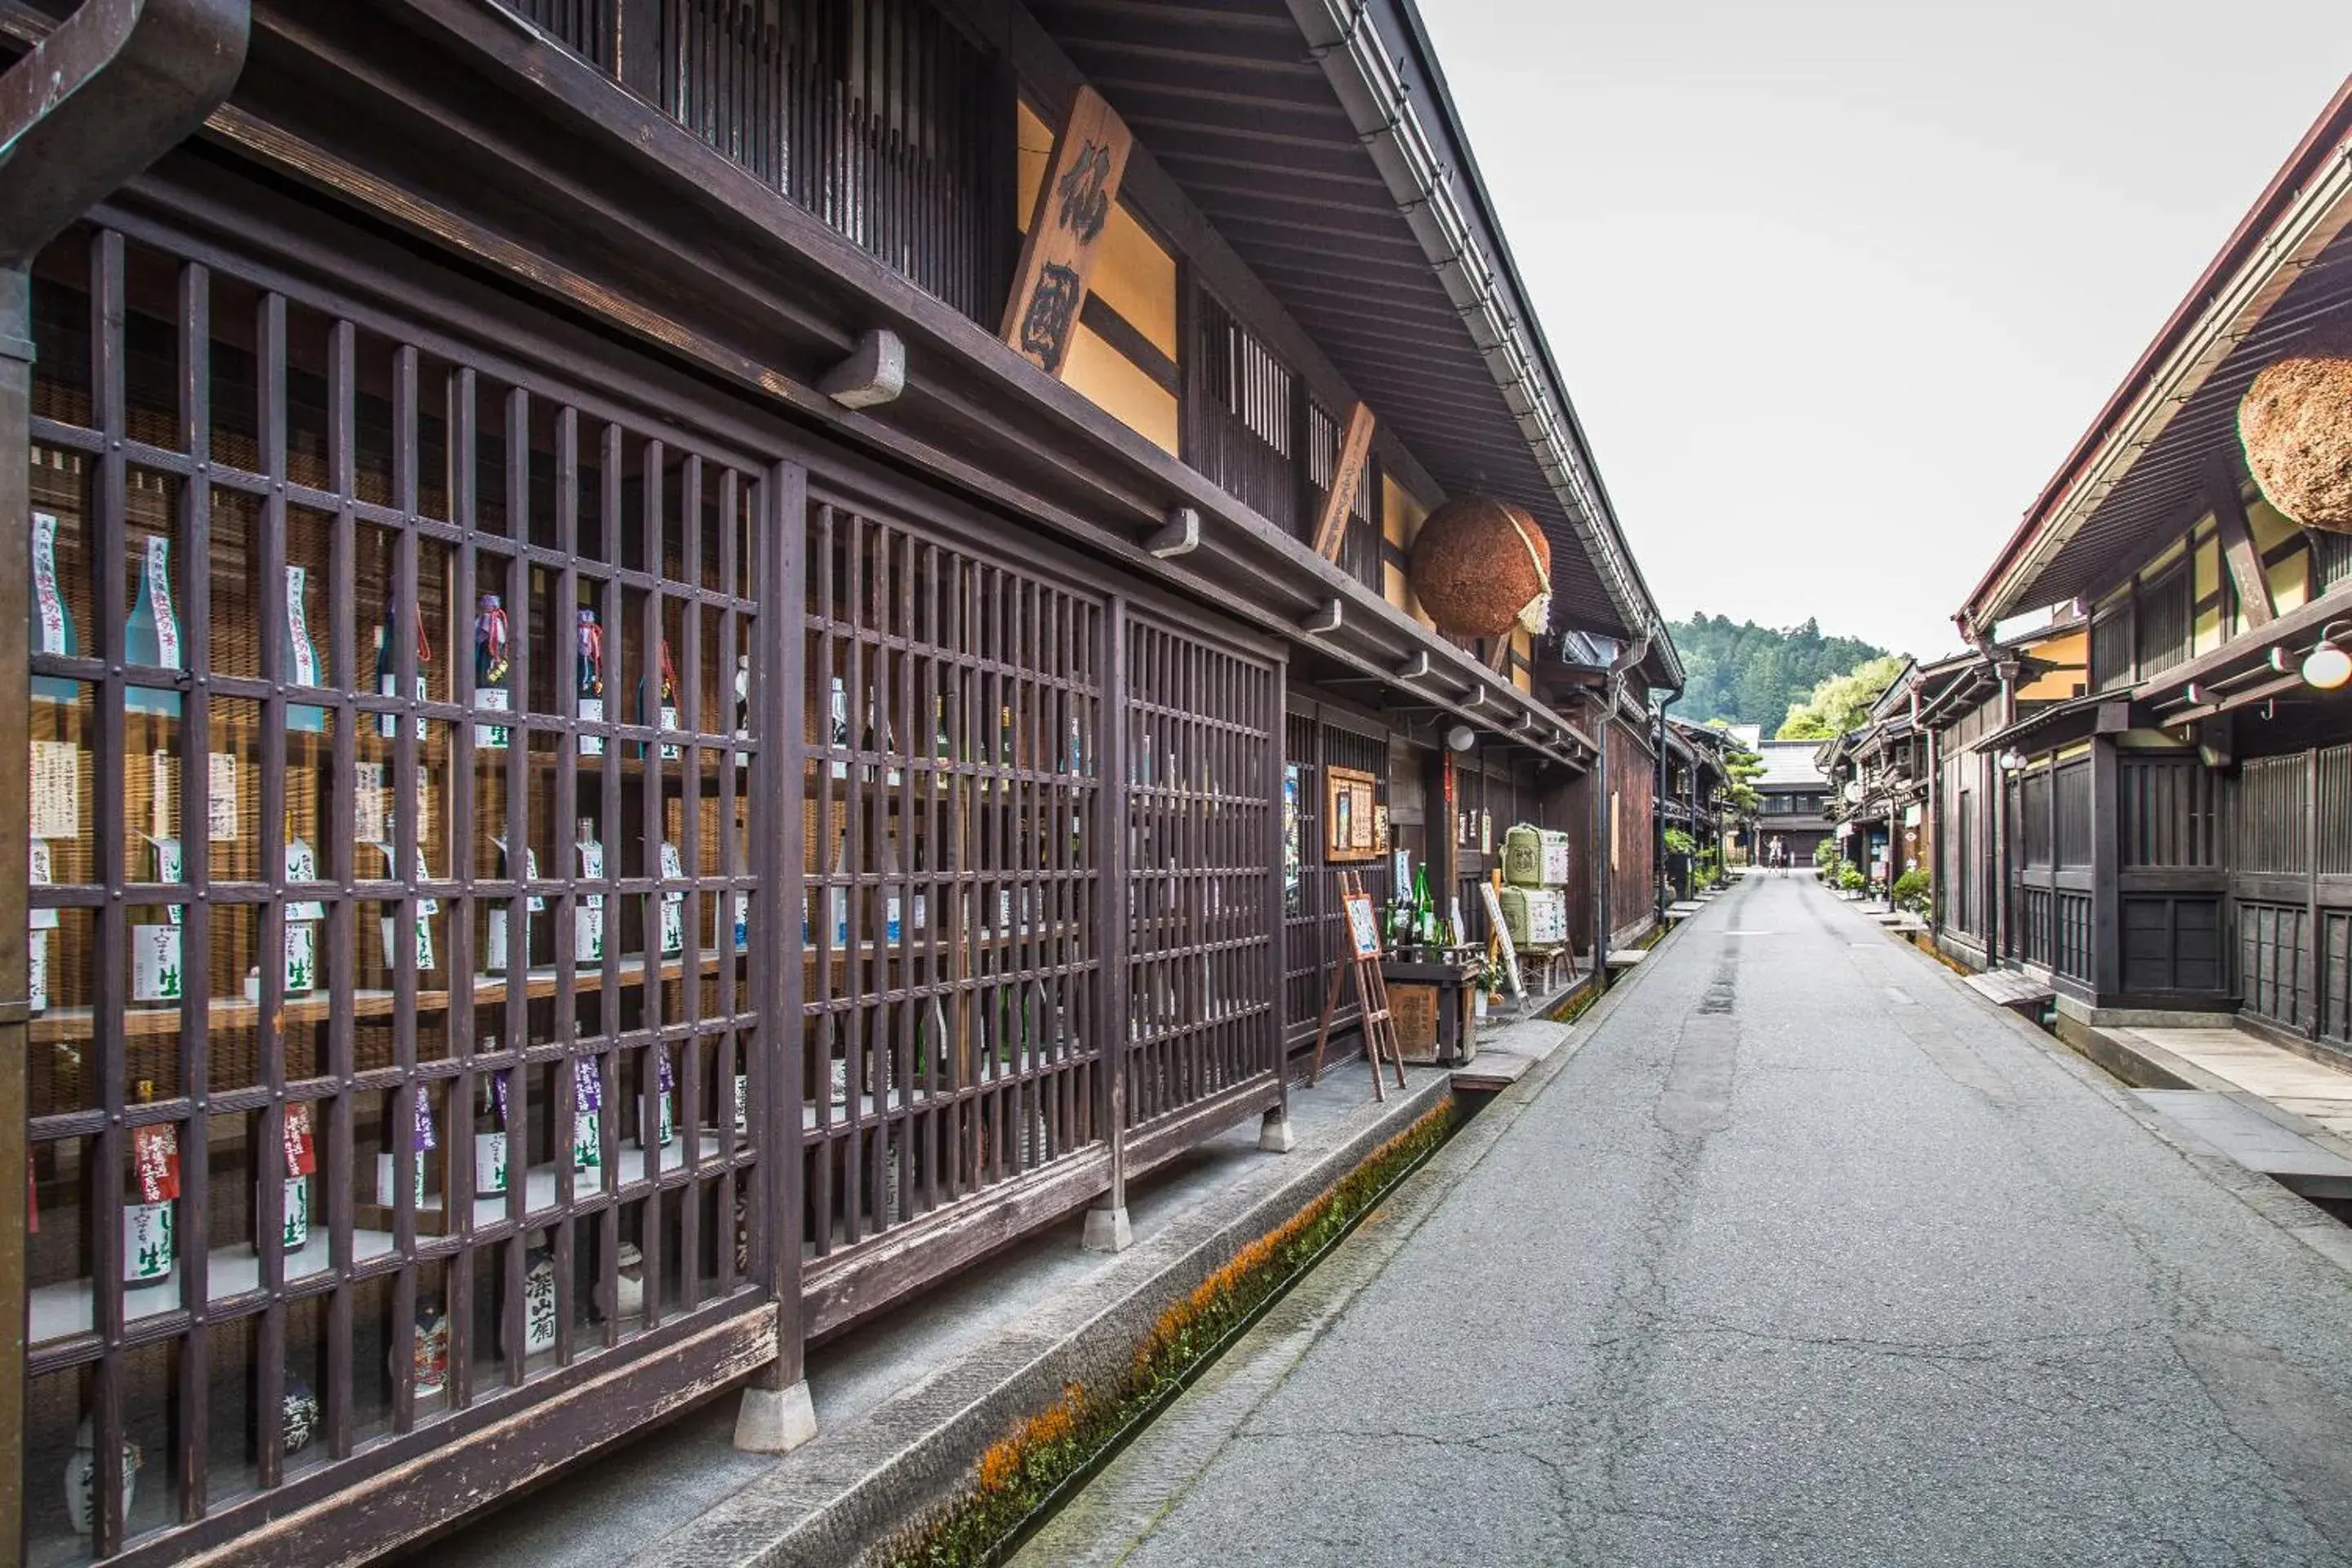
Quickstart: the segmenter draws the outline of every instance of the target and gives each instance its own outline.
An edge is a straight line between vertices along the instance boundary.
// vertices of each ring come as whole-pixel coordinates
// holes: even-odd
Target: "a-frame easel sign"
[[[1406,1088],[1406,1077],[1381,963],[1381,953],[1377,920],[1371,897],[1362,887],[1358,872],[1343,871],[1339,882],[1349,950],[1333,968],[1318,1027],[1308,1079],[1310,1088],[1319,1079],[1326,1048],[1339,1007],[1343,980],[1352,974],[1360,1009],[1367,1059],[1370,1066],[1376,1100],[1385,1101],[1381,1065],[1384,1049],[1399,1089]]]

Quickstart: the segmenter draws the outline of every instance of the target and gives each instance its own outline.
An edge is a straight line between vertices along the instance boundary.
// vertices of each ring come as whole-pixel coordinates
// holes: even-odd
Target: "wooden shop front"
[[[1244,1119],[1283,1112],[1286,1049],[1312,1032],[1339,868],[1388,879],[1400,847],[1465,891],[1512,820],[1564,822],[1592,745],[1498,650],[1439,638],[1394,586],[1396,534],[1446,491],[1333,364],[1145,148],[1118,191],[1061,183],[1086,78],[1032,17],[914,1],[745,6],[404,2],[349,10],[262,6],[246,79],[202,134],[91,212],[34,267],[26,820],[30,1019],[21,1107],[32,1168],[21,1306],[30,1331],[14,1504],[30,1563],[322,1560],[379,1552],[718,1390],[801,1391],[804,1349]],[[1022,231],[1075,203],[1099,223],[1104,285],[1036,348]],[[1618,633],[1654,618],[1624,566],[1560,559],[1561,602]],[[1497,388],[1471,404],[1488,464],[1533,463]],[[1466,338],[1424,348],[1486,372]]]

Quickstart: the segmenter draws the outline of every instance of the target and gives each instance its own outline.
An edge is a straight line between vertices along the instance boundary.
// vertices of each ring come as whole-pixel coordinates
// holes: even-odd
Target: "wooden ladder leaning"
[[[1366,1057],[1370,1067],[1376,1100],[1385,1102],[1381,1064],[1384,1048],[1399,1089],[1408,1083],[1381,966],[1376,920],[1370,913],[1370,897],[1362,888],[1360,874],[1350,870],[1340,873],[1339,883],[1346,951],[1333,966],[1310,1066],[1309,1088],[1319,1079],[1328,1039],[1339,1008],[1343,981],[1352,973],[1360,1011]]]

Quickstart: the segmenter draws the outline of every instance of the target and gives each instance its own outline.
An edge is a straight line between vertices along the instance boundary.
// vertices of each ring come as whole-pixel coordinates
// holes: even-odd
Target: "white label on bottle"
[[[481,749],[506,749],[509,745],[509,728],[503,725],[476,725],[476,746]],[[509,693],[502,689],[485,688],[476,690],[476,706],[478,710],[499,712],[509,711]]]
[[[603,723],[604,717],[604,706],[602,698],[583,697],[578,700],[578,719],[584,723]],[[579,738],[579,754],[583,756],[602,756],[604,752],[604,738],[599,733],[583,733]]]
[[[574,945],[575,963],[579,964],[601,963],[604,956],[604,910],[598,907],[584,904],[574,910],[575,939]]]
[[[431,922],[421,911],[415,924],[415,939],[413,954],[415,965],[421,971],[429,971],[436,966]],[[398,932],[398,916],[383,916],[380,921],[384,949],[384,962],[387,968],[397,970],[403,962]]]
[[[487,1131],[475,1134],[475,1169],[474,1183],[478,1195],[488,1196],[506,1193],[509,1184],[507,1134],[502,1131]]]
[[[284,1249],[289,1252],[299,1251],[306,1246],[310,1236],[309,1180],[301,1176],[286,1179],[284,1191],[282,1242]]]
[[[397,721],[394,715],[387,713],[376,715],[377,733],[387,739],[396,737]],[[379,677],[378,694],[389,698],[397,694],[396,673],[387,672]],[[420,672],[415,678],[415,700],[420,704],[429,700],[427,677]],[[415,738],[421,741],[427,739],[427,721],[420,715],[415,721]]]
[[[32,796],[30,804],[30,836],[47,839],[78,839],[81,835],[81,809],[79,794],[80,750],[71,742],[35,741],[32,744]]]
[[[287,627],[292,661],[291,679],[295,684],[315,687],[320,684],[316,651],[308,634],[304,599],[308,569],[298,565],[287,565],[285,569],[287,601]]]
[[[375,843],[390,838],[385,785],[386,765],[381,763],[357,762],[354,765],[354,838],[360,842]]]
[[[144,590],[148,598],[148,610],[154,623],[158,667],[174,669],[181,668],[180,639],[171,592],[168,538],[162,535],[149,535],[145,542]]]
[[[665,840],[659,846],[660,876],[667,880],[683,879],[684,874],[681,853],[677,846],[674,843]],[[666,892],[665,897],[672,900],[683,900],[683,892],[677,890]]]
[[[37,653],[61,656],[68,655],[67,615],[59,590],[56,561],[58,520],[53,513],[37,512],[33,514],[33,560],[39,640]]]
[[[285,879],[289,884],[315,882],[320,879],[315,851],[307,841],[299,837],[292,837],[284,846]],[[323,903],[317,900],[292,900],[286,905],[285,918],[289,922],[323,921],[326,916]]]
[[[484,969],[487,973],[499,974],[508,971],[508,937],[509,911],[504,906],[498,906],[487,910],[487,931],[484,954]]]
[[[666,958],[681,957],[683,951],[683,922],[681,904],[676,899],[666,899],[659,907],[661,955]]]
[[[284,964],[283,990],[286,995],[305,995],[315,988],[316,928],[310,923],[289,921],[284,926]]]
[[[236,759],[232,753],[212,752],[208,759],[208,837],[213,842],[235,842],[239,837]]]
[[[133,1204],[124,1205],[123,1281],[127,1284],[146,1284],[168,1279],[174,1262],[173,1205],[169,1201],[156,1204]]]
[[[37,1015],[49,1006],[47,972],[48,940],[46,930],[40,929],[37,917],[42,911],[36,910],[35,928],[27,937],[27,978],[29,1007]],[[54,916],[55,910],[46,911]]]
[[[131,926],[133,1001],[143,1003],[166,1003],[179,1000],[182,994],[181,933],[179,927],[168,924],[142,924]]]
[[[660,709],[660,728],[665,731],[674,731],[681,728],[678,710],[671,704],[663,704]],[[661,760],[680,760],[683,751],[677,743],[664,742],[660,748]]]
[[[35,837],[30,841],[28,861],[28,884],[34,886],[50,885],[53,879],[53,862],[51,847],[47,841]],[[35,931],[55,930],[59,927],[59,911],[54,907],[30,909],[28,929]]]
[[[175,760],[168,751],[157,750],[151,752],[151,813],[150,837],[160,838],[176,834],[177,773]]]

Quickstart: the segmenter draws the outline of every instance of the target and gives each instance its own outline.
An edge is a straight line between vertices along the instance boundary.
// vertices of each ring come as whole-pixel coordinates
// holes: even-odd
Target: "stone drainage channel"
[[[1441,1108],[1443,1132],[1387,1173],[1370,1193],[1362,1195],[1338,1227],[1309,1253],[1295,1261],[1261,1298],[1192,1357],[1180,1372],[1163,1381],[1074,1468],[1054,1484],[992,1545],[967,1561],[991,1568],[1012,1562],[1040,1531],[1285,1300],[1385,1205],[1391,1197],[1498,1097],[1500,1089],[1457,1084]],[[1588,983],[1574,987],[1532,1018],[1566,1024],[1586,1011],[1600,996]],[[903,1534],[887,1542],[868,1560],[877,1565],[907,1562],[910,1538]]]

